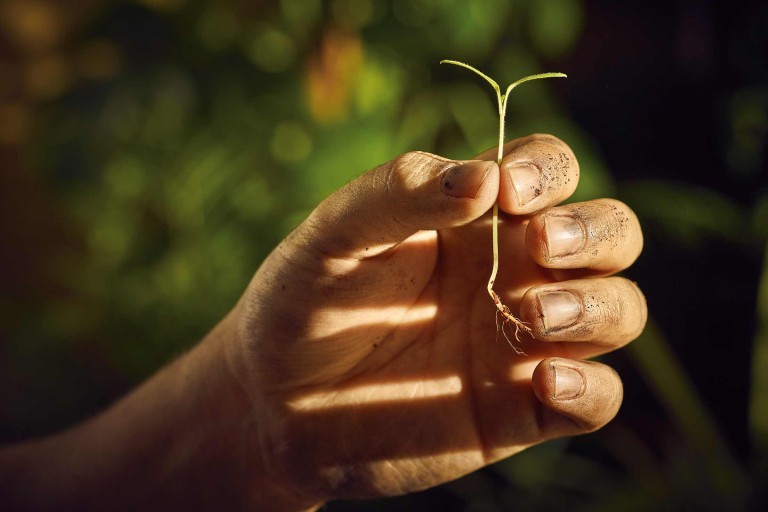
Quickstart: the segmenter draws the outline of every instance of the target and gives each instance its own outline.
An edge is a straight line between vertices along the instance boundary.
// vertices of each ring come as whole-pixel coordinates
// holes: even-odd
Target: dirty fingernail
[[[547,216],[544,220],[544,229],[546,240],[547,253],[549,257],[563,257],[574,253],[582,249],[585,245],[586,239],[581,223],[571,216]]]
[[[541,195],[543,188],[541,181],[541,175],[538,169],[532,165],[520,165],[509,168],[509,173],[518,202],[518,206],[522,207],[540,195]]]
[[[545,332],[548,332],[569,327],[576,323],[582,312],[582,304],[578,297],[571,292],[562,290],[560,291],[544,292],[537,295],[543,324]]]
[[[553,397],[557,400],[570,400],[578,398],[583,394],[585,386],[585,381],[581,372],[573,368],[556,364],[552,364],[551,368],[554,375],[554,390]]]
[[[444,174],[441,183],[441,188],[444,194],[454,197],[465,198],[475,198],[479,191],[494,163],[485,161],[470,161],[447,170]]]

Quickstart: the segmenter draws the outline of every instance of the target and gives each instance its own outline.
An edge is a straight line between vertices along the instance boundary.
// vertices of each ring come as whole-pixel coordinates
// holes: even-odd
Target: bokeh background
[[[420,494],[368,503],[333,502],[327,510],[422,510],[427,506],[450,511],[552,510],[759,510],[768,503],[768,196],[768,3],[756,1],[450,0],[140,0],[0,0],[0,442],[11,442],[60,430],[101,409],[197,341],[231,307],[267,252],[325,196],[358,174],[405,151],[418,149],[464,159],[495,144],[497,120],[488,85],[461,69],[437,65],[443,57],[467,61],[505,83],[530,73],[562,70],[570,78],[525,84],[510,97],[508,137],[548,131],[571,143],[584,170],[575,201],[612,195],[628,203],[641,217],[647,248],[627,276],[640,283],[649,300],[651,320],[645,335],[629,348],[603,358],[622,373],[627,393],[622,411],[612,424],[597,434],[547,443],[460,480]]]

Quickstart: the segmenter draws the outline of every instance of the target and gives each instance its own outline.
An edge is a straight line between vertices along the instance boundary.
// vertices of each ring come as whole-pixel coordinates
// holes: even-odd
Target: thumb
[[[331,195],[316,208],[302,226],[309,241],[323,245],[319,248],[323,254],[344,257],[359,257],[376,255],[399,243],[420,230],[433,230],[458,226],[475,220],[491,208],[498,195],[499,171],[496,163],[485,161],[457,161],[422,152],[412,152],[404,154],[385,164],[362,175]]]

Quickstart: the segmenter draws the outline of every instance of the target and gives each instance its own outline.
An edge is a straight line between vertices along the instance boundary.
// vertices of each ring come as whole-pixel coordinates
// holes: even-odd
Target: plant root
[[[493,289],[489,288],[488,291],[497,309],[496,314],[497,335],[500,330],[510,346],[517,354],[523,356],[528,355],[514,343],[513,343],[505,329],[509,323],[515,326],[514,337],[518,344],[522,343],[520,336],[520,331],[530,334],[532,333],[531,329],[527,325],[512,314],[508,306],[503,303],[498,295]],[[499,314],[503,320],[499,324]]]

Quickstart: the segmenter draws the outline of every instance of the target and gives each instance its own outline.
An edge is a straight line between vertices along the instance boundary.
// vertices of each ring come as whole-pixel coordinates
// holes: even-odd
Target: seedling
[[[510,345],[519,354],[524,355],[523,351],[513,344],[503,329],[508,322],[515,326],[515,339],[520,342],[519,334],[521,330],[530,334],[531,330],[527,325],[512,314],[510,308],[502,302],[498,294],[494,291],[493,287],[497,276],[499,264],[498,235],[498,225],[499,211],[498,200],[493,205],[492,222],[492,237],[493,267],[487,285],[487,290],[497,309],[497,320],[499,313],[502,317],[501,330]],[[511,91],[522,83],[533,80],[546,78],[567,77],[564,73],[543,73],[524,77],[510,84],[503,95],[497,82],[471,65],[453,60],[440,60],[441,64],[446,63],[466,68],[480,76],[492,86],[496,93],[499,117],[499,138],[497,160],[498,165],[501,166],[503,155],[503,150],[505,127],[505,119],[508,97]]]

